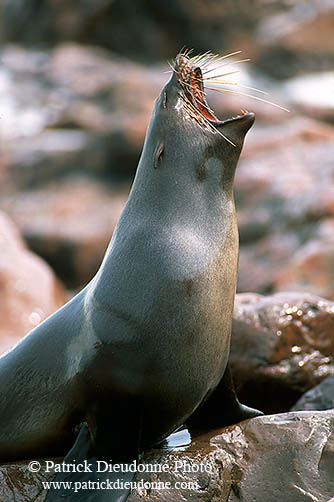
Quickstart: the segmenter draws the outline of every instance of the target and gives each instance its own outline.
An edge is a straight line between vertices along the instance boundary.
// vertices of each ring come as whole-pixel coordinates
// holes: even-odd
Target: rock
[[[2,156],[6,167],[7,185],[21,188],[39,185],[72,172],[85,172],[106,177],[110,175],[128,177],[134,173],[155,99],[166,79],[165,67],[152,69],[118,58],[106,51],[66,43],[51,51],[31,51],[16,47],[5,47],[0,53],[0,91]]]
[[[334,265],[334,226],[332,220],[324,219],[314,233],[309,233],[309,238],[304,245],[301,237],[305,237],[302,232],[302,227],[298,229],[302,236],[290,231],[280,233],[274,232],[252,243],[241,246],[239,261],[239,268],[238,291],[243,292],[252,290],[264,293],[268,292],[291,291],[310,291],[319,296],[334,300],[334,279],[333,275]],[[268,223],[264,220],[263,225],[246,226],[244,230],[253,236],[260,235],[263,226]],[[321,227],[329,227],[332,233],[325,234],[318,231]]]
[[[44,261],[28,250],[15,226],[5,214],[0,211],[0,294],[1,298],[0,309],[0,353],[4,352],[14,345],[18,340],[66,302],[67,298],[66,292],[49,267]]]
[[[257,240],[253,243],[243,244],[240,249],[239,258],[238,292],[254,291],[264,293],[269,293],[276,289],[276,277],[283,273],[289,265],[294,255],[298,250],[300,245],[300,241],[297,234],[291,232],[281,233],[275,232]],[[260,207],[257,213],[257,219],[256,223],[245,226],[243,230],[243,236],[251,235],[254,238],[267,231],[268,220],[266,218],[265,211],[263,211],[263,223],[259,225],[260,211]],[[328,293],[327,281],[325,287],[323,292]],[[313,291],[313,285],[310,285],[308,290]],[[305,290],[308,289],[298,284]]]
[[[324,54],[334,55],[334,37],[332,26],[334,19],[334,11],[332,2],[327,0],[314,0],[311,4],[306,2],[302,2],[295,4],[289,9],[279,14],[268,17],[262,22],[258,29],[258,37],[260,37],[263,45],[271,46],[274,44],[290,49],[295,52],[302,52],[312,55],[321,53]]]
[[[70,172],[81,172],[90,171],[96,157],[96,146],[93,145],[93,140],[88,134],[83,131],[75,130],[54,130],[44,131],[35,137],[22,138],[9,153],[10,157],[8,160],[10,164],[9,168],[10,180],[15,189],[21,189],[34,187],[62,177]]]
[[[312,2],[304,1],[291,4],[291,8],[273,10],[270,15],[261,19],[254,35],[258,51],[257,56],[257,64],[273,75],[280,78],[288,77],[295,74],[301,74],[311,71],[317,71],[332,68],[331,61],[333,57],[334,37],[333,33],[334,11],[332,0],[313,0]]]
[[[304,293],[281,293],[266,297],[260,295],[243,293],[236,296],[232,333],[230,364],[240,400],[267,413],[277,413],[289,409],[303,393],[315,386],[328,376],[334,374],[334,340],[332,335],[334,331],[334,303],[316,296]]]
[[[331,178],[332,158],[334,154],[334,129],[332,137],[318,141],[314,136],[305,137],[303,132],[298,138],[292,134],[287,136],[274,150],[272,143],[268,145],[270,153],[263,148],[256,152],[254,147],[253,154],[243,156],[236,172],[236,198],[241,238],[242,243],[249,242],[254,239],[252,235],[243,236],[244,228],[250,224],[254,226],[259,222],[265,232],[272,232],[276,229],[296,228],[323,218],[332,216],[333,207],[330,183]],[[280,134],[280,128],[273,132],[273,137]],[[267,223],[263,228],[263,221]]]
[[[298,110],[305,115],[321,120],[333,122],[334,116],[334,102],[332,90],[334,86],[334,71],[320,72],[310,74],[306,74],[289,80],[282,86],[282,92],[287,96],[287,100],[291,103],[291,107]]]
[[[247,140],[243,146],[242,155],[242,159],[246,159],[261,152],[267,152],[267,154],[274,150],[283,148],[287,145],[291,145],[295,142],[310,143],[314,144],[318,141],[334,141],[334,127],[321,121],[301,116],[289,115],[285,116],[286,120],[282,122],[271,124],[267,122],[263,123],[257,123],[255,127],[251,129],[247,136]]]
[[[230,502],[263,500],[263,493],[268,501],[276,500],[277,495],[287,502],[303,502],[307,500],[328,501],[334,492],[334,483],[332,474],[334,463],[334,411],[320,411],[318,412],[292,412],[279,415],[258,417],[218,431],[212,431],[206,435],[194,439],[189,447],[171,450],[152,450],[146,453],[141,462],[152,466],[164,466],[166,472],[137,474],[136,481],[150,484],[149,486],[132,490],[127,502],[138,502],[142,500],[149,502],[188,501],[192,500]],[[45,466],[42,460],[42,470],[37,473],[29,473],[26,462],[19,462],[0,466],[0,489],[7,502],[42,502],[44,495],[43,482],[52,480],[53,474],[45,473]],[[153,483],[164,483],[165,489],[154,488]]]
[[[334,492],[334,482],[331,473],[334,466],[333,445],[334,447],[333,427],[334,411],[325,412],[303,412],[289,413],[273,416],[260,417],[233,427],[228,431],[213,439],[212,443],[219,445],[219,449],[225,453],[221,458],[223,465],[229,465],[232,484],[228,502],[236,502],[242,500],[246,502],[262,500],[265,493],[265,500],[273,501],[279,498],[288,502],[304,502],[308,500],[328,501]]]
[[[275,291],[311,291],[315,294],[321,295],[334,300],[334,277],[333,273],[334,267],[334,233],[325,238],[309,241],[297,251],[286,268],[278,271],[274,279],[274,287]]]
[[[241,244],[238,292],[255,291],[265,293],[286,289],[308,290],[325,297],[333,298],[333,289],[331,281],[331,250],[334,246],[332,233],[318,231],[323,226],[328,226],[334,210],[331,186],[332,157],[334,153],[334,143],[330,139],[330,128],[318,129],[313,121],[309,130],[303,125],[297,138],[293,133],[285,137],[284,143],[278,140],[276,148],[269,140],[267,152],[265,144],[256,151],[257,138],[242,158],[236,173],[236,202]],[[316,260],[319,266],[317,274],[307,261],[309,256],[319,256]],[[277,137],[281,128],[276,126]],[[276,133],[272,135],[274,142]],[[303,265],[305,259],[307,264]]]
[[[245,33],[251,32],[259,17],[259,9],[254,10],[243,4],[226,3],[223,10],[218,0],[208,0],[204,5],[201,0],[189,0],[180,3],[176,0],[170,0],[168,4],[160,3],[137,2],[135,12],[131,0],[106,0],[90,3],[79,4],[73,0],[53,2],[52,0],[46,0],[42,3],[29,0],[13,0],[2,5],[2,21],[1,32],[3,41],[19,42],[23,45],[53,45],[65,40],[71,40],[86,44],[93,44],[105,47],[117,53],[138,59],[153,60],[169,58],[184,46],[215,50],[232,45],[238,47],[240,40],[245,39]]]
[[[2,198],[1,205],[18,225],[31,249],[46,260],[66,284],[68,288],[78,288],[86,284],[93,276],[99,267],[113,231],[127,198],[128,184],[111,187],[88,177],[74,176],[45,186],[41,189],[31,190],[13,194]]]
[[[308,410],[325,410],[334,408],[334,375],[331,375],[326,378],[318,385],[307,392],[297,401],[291,409],[291,411]]]

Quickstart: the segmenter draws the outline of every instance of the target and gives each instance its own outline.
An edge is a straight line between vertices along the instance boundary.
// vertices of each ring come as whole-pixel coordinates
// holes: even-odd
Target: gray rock
[[[294,109],[298,109],[306,115],[316,118],[333,122],[334,114],[334,105],[333,94],[331,90],[334,86],[334,71],[318,72],[300,76],[289,80],[283,86],[282,90]],[[333,22],[334,20],[334,12],[333,14]]]
[[[1,119],[0,127],[1,155],[4,159],[4,170],[7,180],[7,186],[1,184],[0,191],[6,190],[8,185],[19,188],[35,186],[61,177],[73,171],[105,176],[112,174],[127,176],[132,175],[136,167],[154,101],[166,79],[165,70],[148,68],[116,57],[106,51],[65,43],[53,50],[37,51],[11,46],[3,47],[0,52],[0,97]]]
[[[291,411],[310,410],[326,410],[334,408],[334,375],[330,375],[318,385],[304,394],[294,405],[291,409]]]
[[[259,45],[258,64],[268,72],[277,77],[288,77],[294,74],[300,74],[332,68],[334,40],[333,24],[334,20],[334,8],[332,0],[302,0],[297,2],[274,2],[281,7],[259,22],[255,35],[256,40]]]

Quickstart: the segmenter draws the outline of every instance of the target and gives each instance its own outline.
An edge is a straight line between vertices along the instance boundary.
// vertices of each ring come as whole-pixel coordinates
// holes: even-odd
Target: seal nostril
[[[161,163],[164,152],[164,146],[161,144],[160,144],[157,149],[155,153],[154,160],[154,168],[157,169]]]

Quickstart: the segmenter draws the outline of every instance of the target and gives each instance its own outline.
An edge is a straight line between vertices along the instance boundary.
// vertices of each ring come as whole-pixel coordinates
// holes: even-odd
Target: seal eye
[[[160,144],[157,149],[155,153],[154,160],[154,168],[157,169],[161,163],[164,152],[164,148],[162,144]]]

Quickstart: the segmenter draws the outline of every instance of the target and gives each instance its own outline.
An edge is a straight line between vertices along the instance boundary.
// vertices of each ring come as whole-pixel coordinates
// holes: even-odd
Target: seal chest
[[[171,425],[168,431],[180,425],[217,385],[224,372],[229,354],[230,336],[237,272],[238,238],[233,195],[233,177],[245,134],[255,119],[253,113],[245,113],[234,119],[219,122],[208,108],[201,86],[201,69],[185,56],[178,56],[170,79],[157,99],[134,182],[128,201],[117,226],[110,246],[101,268],[89,289],[90,311],[95,332],[116,358],[111,377],[124,392],[132,389],[135,381],[137,394],[150,402],[150,407],[161,407],[161,396],[169,403]],[[106,315],[110,326],[117,324],[118,328],[107,334],[105,330]],[[173,401],[177,402],[177,413],[172,411]]]

